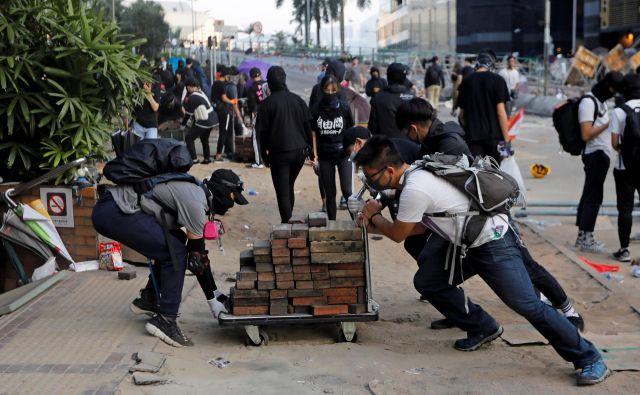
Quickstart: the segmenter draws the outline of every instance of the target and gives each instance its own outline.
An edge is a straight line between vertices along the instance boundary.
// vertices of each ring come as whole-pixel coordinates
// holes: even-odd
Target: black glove
[[[210,261],[208,257],[208,251],[204,250],[206,251],[198,252],[192,251],[188,253],[188,262],[187,267],[192,273],[196,275],[200,275],[204,273],[208,269],[210,265]]]

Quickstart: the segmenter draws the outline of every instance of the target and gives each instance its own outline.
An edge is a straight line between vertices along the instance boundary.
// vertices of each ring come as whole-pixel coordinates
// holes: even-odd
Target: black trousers
[[[610,163],[610,157],[604,152],[599,150],[589,154],[582,155],[582,160],[584,165],[585,179],[582,195],[577,210],[576,226],[582,231],[589,232],[593,232],[597,218],[603,199],[603,190]]]
[[[185,137],[185,142],[192,159],[196,160],[197,156],[195,146],[195,140],[198,139],[201,141],[203,148],[203,154],[204,160],[210,160],[210,152],[209,139],[212,129],[213,128],[201,128],[194,125],[190,130]]]
[[[615,182],[618,216],[618,235],[621,248],[628,248],[629,244],[633,220],[632,216],[635,194],[636,190],[640,195],[640,176],[631,174],[625,170],[614,169],[613,173]]]
[[[270,153],[270,167],[272,180],[276,194],[279,211],[282,223],[287,223],[291,217],[295,201],[294,190],[294,184],[304,164],[306,156],[305,150],[301,148],[296,150]]]
[[[347,157],[336,159],[320,159],[319,162],[321,183],[325,193],[327,213],[329,220],[335,220],[337,215],[335,171],[337,167],[338,171],[342,196],[349,197],[352,193],[351,188],[352,166]]]
[[[480,157],[490,156],[496,160],[498,164],[502,161],[501,157],[497,147],[500,139],[485,139],[487,140],[471,141],[467,141],[467,143],[471,152],[474,156],[482,156]]]
[[[217,145],[216,154],[219,155],[223,153],[223,152],[228,155],[233,155],[234,151],[234,118],[233,114],[229,114],[224,111],[218,111],[219,125],[219,135]]]

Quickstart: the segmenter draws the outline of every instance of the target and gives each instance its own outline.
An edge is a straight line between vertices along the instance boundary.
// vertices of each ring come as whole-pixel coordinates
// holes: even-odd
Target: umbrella
[[[52,221],[47,218],[32,208],[24,204],[20,204],[16,209],[16,212],[35,234],[50,247],[53,251],[61,256],[71,263],[75,263],[64,244]]]
[[[47,244],[36,235],[33,230],[18,217],[13,211],[10,210],[4,213],[2,225],[0,228],[0,237],[5,239],[14,244],[20,245],[46,260],[53,256],[51,251]]]
[[[258,59],[251,60],[246,60],[240,63],[238,67],[238,71],[249,76],[249,73],[252,68],[257,67],[261,72],[263,78],[266,78],[267,73],[271,65],[262,61]],[[246,87],[249,88],[251,87],[253,82],[251,78],[248,79]]]

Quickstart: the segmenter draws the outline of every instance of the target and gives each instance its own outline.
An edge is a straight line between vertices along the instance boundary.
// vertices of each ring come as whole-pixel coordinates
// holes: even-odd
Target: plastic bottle
[[[630,272],[633,277],[640,278],[640,266],[638,265],[632,265],[631,268]]]
[[[603,275],[607,280],[614,280],[621,283],[624,279],[624,276],[621,274],[614,273],[610,272],[604,272]]]
[[[248,189],[248,195],[253,196],[255,196],[259,193],[254,189]]]

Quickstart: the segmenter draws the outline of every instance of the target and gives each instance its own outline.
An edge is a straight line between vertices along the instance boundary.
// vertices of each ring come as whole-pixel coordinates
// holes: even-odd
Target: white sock
[[[563,313],[565,316],[566,317],[577,317],[578,315],[578,314],[573,307],[572,304],[569,304],[569,305],[562,309]]]

